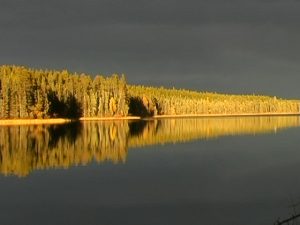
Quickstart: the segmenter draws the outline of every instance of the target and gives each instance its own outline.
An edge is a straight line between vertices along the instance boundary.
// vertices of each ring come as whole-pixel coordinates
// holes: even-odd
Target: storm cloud
[[[300,2],[291,0],[255,0],[225,1],[221,0],[197,1],[154,0],[150,1],[140,0],[96,0],[53,0],[49,1],[31,0],[0,0],[0,64],[19,64],[37,68],[64,69],[95,74],[125,73],[130,83],[185,88],[199,90],[233,93],[252,93],[272,95],[299,99],[300,67],[300,29]]]

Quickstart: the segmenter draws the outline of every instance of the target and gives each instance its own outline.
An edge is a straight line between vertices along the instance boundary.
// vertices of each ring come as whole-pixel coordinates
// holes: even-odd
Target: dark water
[[[0,185],[0,224],[10,225],[73,224],[108,224],[112,225],[175,224],[229,224],[274,224],[278,219],[282,220],[300,211],[297,205],[300,201],[300,126],[300,117],[243,117],[239,118],[193,119],[172,119],[136,122],[117,121],[113,122],[89,122],[65,125],[47,126],[22,126],[0,127],[1,168]]]

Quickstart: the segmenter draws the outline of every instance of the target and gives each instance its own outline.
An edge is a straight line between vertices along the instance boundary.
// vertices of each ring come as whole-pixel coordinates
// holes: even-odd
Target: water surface
[[[288,218],[298,206],[290,207],[300,201],[300,181],[298,173],[300,168],[299,135],[300,117],[251,117],[168,119],[133,122],[120,121],[108,122],[87,122],[62,125],[16,126],[0,127],[0,173],[0,218],[1,224],[140,224],[273,224],[279,218]]]

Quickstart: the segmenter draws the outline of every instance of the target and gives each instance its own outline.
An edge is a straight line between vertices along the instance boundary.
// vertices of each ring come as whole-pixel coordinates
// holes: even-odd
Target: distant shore
[[[78,121],[106,121],[125,120],[137,120],[141,119],[141,117],[133,116],[128,116],[126,117],[91,117],[75,119],[61,118],[57,118],[37,119],[0,119],[0,126],[20,125],[34,125],[53,124],[63,124]]]
[[[1,119],[0,122],[0,126],[18,125],[32,125],[49,124],[62,124],[67,123],[72,121],[71,119],[59,118],[52,118],[48,119]]]
[[[300,116],[300,112],[298,113],[248,113],[230,114],[191,114],[173,115],[157,115],[150,118],[158,118],[156,119],[163,118],[182,118],[201,117],[234,117],[253,116]]]
[[[114,120],[112,121],[119,120],[139,120],[142,118],[138,116],[127,116],[121,117],[121,116],[119,117],[82,117],[78,119],[81,121],[110,121]]]
[[[147,119],[180,118],[194,118],[217,117],[241,117],[248,116],[246,117],[253,116],[300,116],[300,112],[298,113],[254,113],[232,114],[193,114],[171,115],[158,115],[150,117],[145,117],[145,118],[137,116],[115,117],[85,117],[87,118],[82,117],[78,119],[57,118],[39,119],[0,119],[0,126],[21,125],[32,125],[55,124],[63,124],[76,121],[106,121],[129,120],[136,120]]]

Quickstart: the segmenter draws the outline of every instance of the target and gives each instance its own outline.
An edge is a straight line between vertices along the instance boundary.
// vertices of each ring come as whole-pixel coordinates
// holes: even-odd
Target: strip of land
[[[298,113],[245,113],[227,114],[191,114],[173,115],[158,115],[152,117],[154,118],[181,118],[200,117],[231,117],[250,116],[300,116],[300,112]]]
[[[51,124],[62,124],[67,123],[72,121],[71,119],[57,118],[52,118],[48,119],[1,119],[0,122],[0,126],[18,125],[34,125]]]
[[[241,114],[193,114],[171,115],[157,115],[150,117],[129,116],[123,117],[85,117],[87,118],[82,117],[78,119],[55,118],[41,119],[0,119],[0,126],[23,125],[32,125],[55,124],[63,124],[78,121],[106,121],[129,120],[138,120],[147,119],[182,118],[192,118],[215,117],[237,117],[248,116],[246,117],[255,116],[300,116],[300,113],[245,113]]]
[[[138,116],[126,116],[122,117],[120,116],[118,117],[82,117],[78,120],[83,121],[104,121],[121,120],[139,120],[142,118]]]
[[[75,119],[59,118],[38,119],[1,119],[0,122],[0,126],[22,125],[34,125],[53,124],[63,124],[78,121],[107,121],[126,120],[140,120],[141,118],[142,117],[134,116],[128,116],[126,117],[91,117]]]

